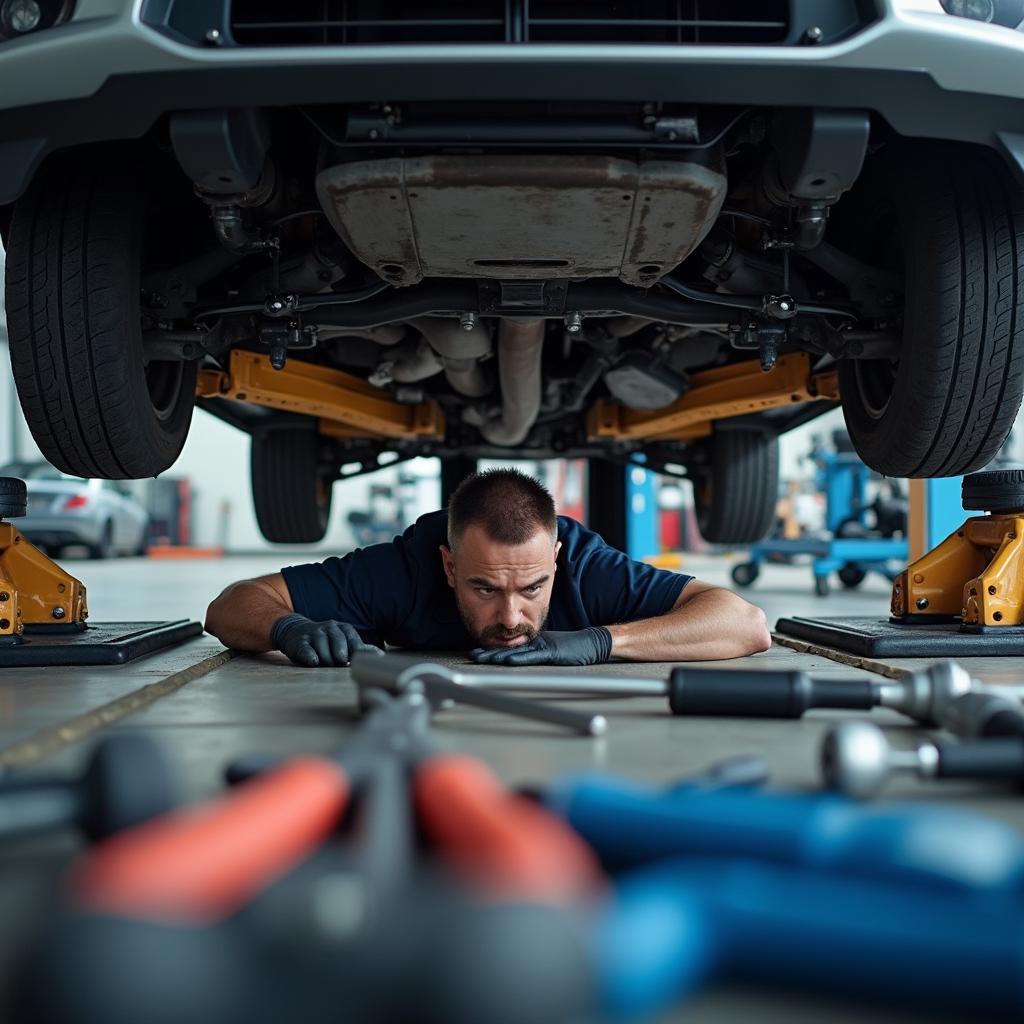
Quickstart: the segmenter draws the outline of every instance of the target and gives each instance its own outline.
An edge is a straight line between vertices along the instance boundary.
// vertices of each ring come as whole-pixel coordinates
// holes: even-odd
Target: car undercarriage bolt
[[[765,312],[777,319],[789,319],[798,314],[798,308],[795,299],[788,294],[770,295],[765,297],[764,304]]]
[[[564,320],[566,330],[570,333],[578,333],[582,330],[583,320],[581,313],[578,311],[571,311],[566,313]]]
[[[478,320],[477,314],[472,311],[466,311],[461,314],[459,322],[463,330],[467,331],[471,331],[476,327]]]

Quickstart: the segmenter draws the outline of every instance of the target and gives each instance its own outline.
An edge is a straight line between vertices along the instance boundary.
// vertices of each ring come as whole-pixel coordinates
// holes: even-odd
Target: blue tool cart
[[[809,456],[816,465],[816,486],[826,497],[825,535],[785,539],[769,539],[752,546],[748,560],[732,568],[732,580],[741,587],[750,586],[759,576],[761,563],[767,560],[789,561],[800,555],[811,555],[815,592],[822,597],[829,592],[829,576],[835,571],[844,587],[851,589],[860,586],[869,571],[877,571],[891,581],[908,558],[907,521],[907,500],[897,481],[887,480],[873,501],[868,502],[868,484],[871,472],[858,458],[845,432],[841,430],[833,433],[833,449],[816,442]]]

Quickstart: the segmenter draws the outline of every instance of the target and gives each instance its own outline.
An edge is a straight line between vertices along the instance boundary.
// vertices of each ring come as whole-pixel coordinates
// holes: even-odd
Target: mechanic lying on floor
[[[455,651],[470,649],[474,661],[510,665],[588,665],[616,658],[638,661],[674,661],[736,658],[766,650],[771,642],[764,613],[732,592],[632,560],[572,519],[556,515],[553,499],[539,482],[517,471],[500,468],[468,477],[453,494],[448,509],[424,515],[400,537],[318,563],[292,566],[279,573],[230,585],[209,607],[205,628],[229,647],[246,651],[280,650],[300,666],[345,666],[353,652],[384,643],[410,649]]]

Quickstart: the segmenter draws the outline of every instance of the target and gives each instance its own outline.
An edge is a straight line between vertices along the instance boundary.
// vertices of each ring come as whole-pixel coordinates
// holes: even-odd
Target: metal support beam
[[[237,400],[319,418],[321,434],[345,438],[350,436],[395,438],[444,437],[444,416],[439,404],[432,401],[411,405],[397,403],[366,381],[342,371],[292,359],[282,370],[275,370],[266,355],[240,350],[232,350],[228,371],[200,370],[196,397]]]
[[[588,435],[593,440],[613,437],[639,440],[670,439],[688,440],[709,435],[715,421],[814,400],[839,398],[838,376],[835,370],[812,375],[810,358],[805,352],[782,356],[771,371],[764,372],[756,359],[697,373],[692,379],[690,391],[667,408],[651,412],[632,410],[602,398],[593,405],[588,415]]]

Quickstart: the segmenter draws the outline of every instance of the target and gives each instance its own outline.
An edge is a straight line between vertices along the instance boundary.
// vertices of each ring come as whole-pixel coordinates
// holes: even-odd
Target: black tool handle
[[[966,738],[1024,736],[1024,710],[1018,701],[1008,699],[998,694],[976,691],[963,694],[950,703],[941,717],[940,725],[952,732]]]
[[[812,679],[800,671],[748,671],[678,668],[672,671],[668,685],[670,708],[674,714],[683,715],[788,718],[797,718],[810,708],[870,709],[877,704],[876,686],[869,680],[846,680]]]
[[[982,735],[989,737],[1008,737],[1013,736],[1024,737],[1024,715],[1017,709],[1006,708],[993,713],[984,724]]]
[[[936,744],[939,755],[935,776],[946,778],[1017,779],[1024,781],[1024,740],[1015,737],[986,739],[960,744]]]

